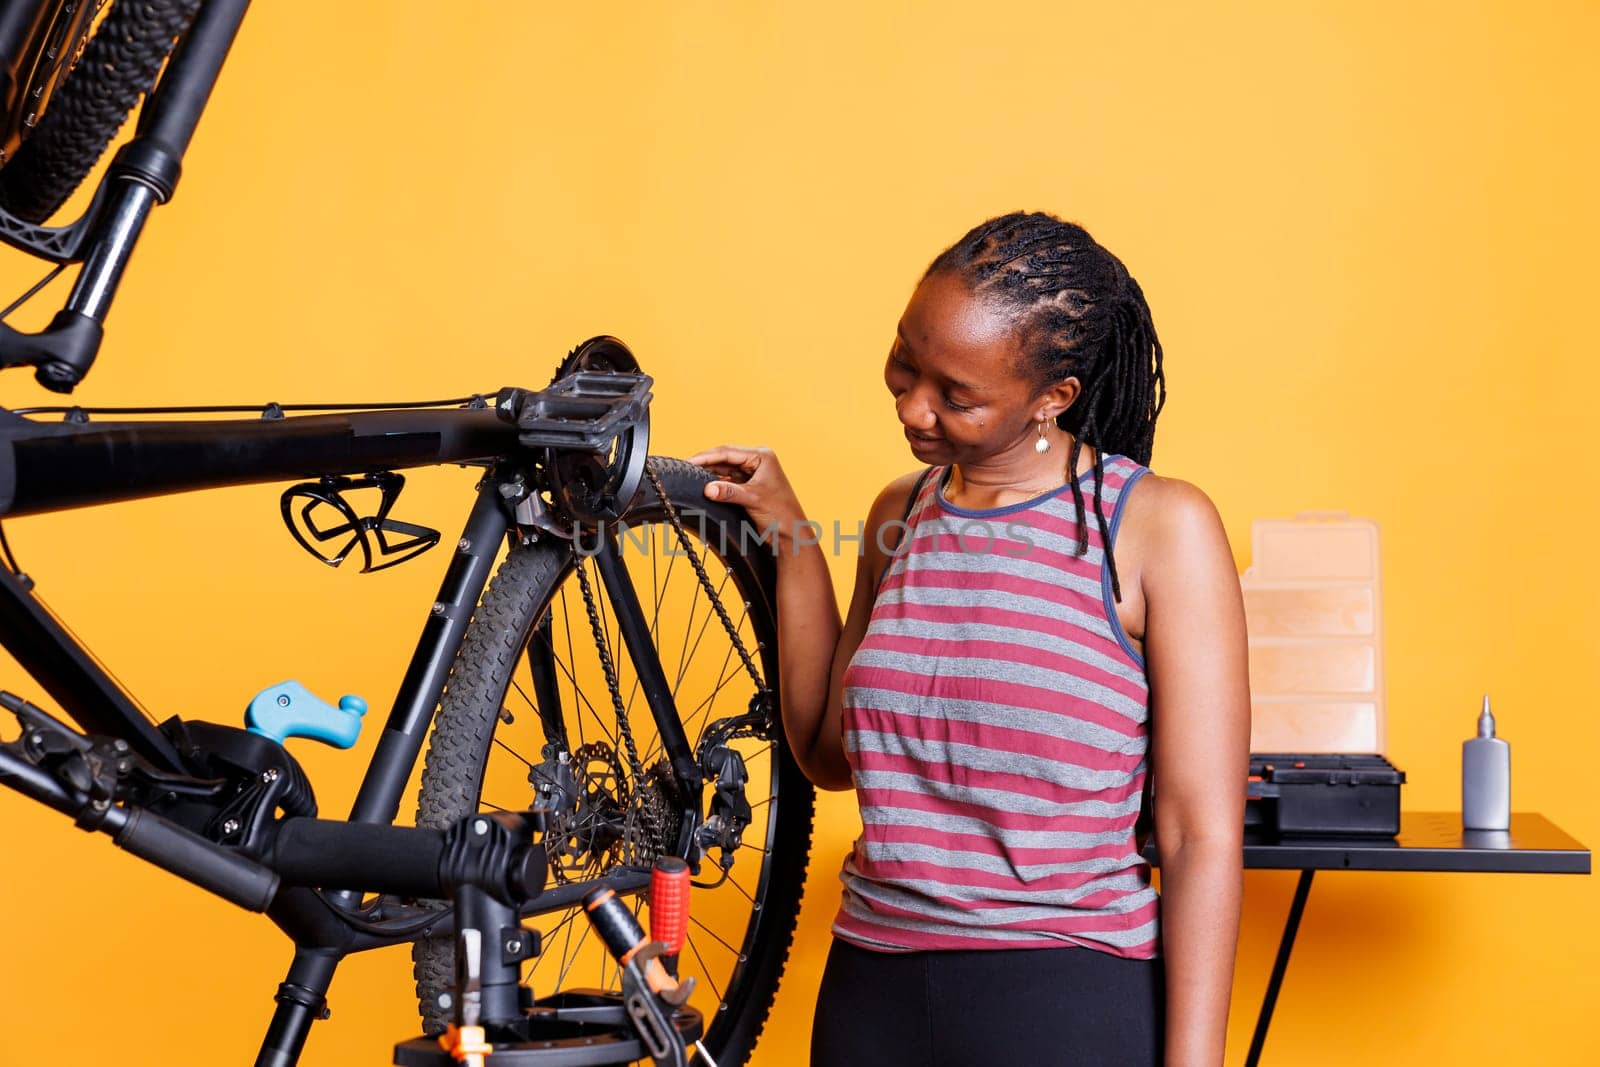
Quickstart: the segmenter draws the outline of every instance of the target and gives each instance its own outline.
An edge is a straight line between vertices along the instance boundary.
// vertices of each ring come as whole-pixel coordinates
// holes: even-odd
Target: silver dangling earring
[[[1049,442],[1046,437],[1046,422],[1042,417],[1038,422],[1038,437],[1034,446],[1037,453],[1042,454],[1048,451],[1051,447]]]

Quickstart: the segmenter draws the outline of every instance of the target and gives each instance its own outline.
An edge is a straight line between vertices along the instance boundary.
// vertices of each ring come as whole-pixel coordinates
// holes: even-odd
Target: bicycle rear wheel
[[[536,786],[570,770],[571,800],[545,833],[555,882],[580,883],[627,865],[642,866],[675,847],[681,810],[656,729],[592,559],[584,559],[566,542],[551,540],[513,549],[503,561],[467,630],[431,735],[422,782],[418,826],[445,826],[476,810],[527,808],[537,800]],[[696,749],[720,742],[744,764],[750,821],[737,848],[707,854],[691,896],[689,936],[680,959],[680,973],[698,981],[691,1003],[706,1017],[706,1044],[719,1065],[743,1064],[764,1024],[793,938],[810,840],[814,793],[788,752],[778,721],[774,561],[767,546],[740,540],[742,511],[703,499],[708,473],[683,461],[651,459],[710,581],[772,695],[772,730],[732,730],[731,720],[746,714],[756,687],[647,480],[624,516],[621,550],[689,741]],[[524,980],[539,997],[569,987],[620,989],[620,975],[577,907],[537,914],[527,921],[543,935],[544,953],[525,964]],[[441,1031],[451,1015],[442,999],[453,987],[453,946],[431,939],[414,946],[419,1003],[426,1031]],[[625,714],[618,720],[597,649],[602,644],[612,659]],[[648,905],[641,894],[631,903],[648,929]],[[723,855],[732,856],[724,881],[718,882]],[[591,605],[603,636],[597,643]]]

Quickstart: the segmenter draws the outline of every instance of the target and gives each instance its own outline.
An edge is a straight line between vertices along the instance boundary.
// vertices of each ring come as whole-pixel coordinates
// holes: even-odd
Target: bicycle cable
[[[468,396],[426,401],[322,404],[301,402],[288,404],[270,402],[262,404],[198,405],[131,407],[44,406],[13,410],[14,415],[58,414],[111,415],[144,414],[160,415],[169,414],[261,413],[274,410],[282,412],[297,411],[335,411],[402,410],[434,408],[488,407],[488,400],[497,390]]]
[[[3,554],[7,567],[23,586],[27,590],[31,590],[34,584],[32,580],[26,573],[22,571],[13,553],[2,522],[0,525],[0,550]]]
[[[61,263],[56,266],[22,295],[17,298],[0,313],[0,321],[2,321],[42,290],[59,275],[63,272],[67,264]]]

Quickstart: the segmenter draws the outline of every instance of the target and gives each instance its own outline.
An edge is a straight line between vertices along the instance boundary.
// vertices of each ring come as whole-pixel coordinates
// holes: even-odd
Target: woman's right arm
[[[842,709],[844,673],[866,633],[881,578],[904,531],[896,525],[904,512],[918,474],[913,472],[890,483],[874,501],[865,524],[850,608],[832,655],[825,706],[822,710],[819,736],[832,740],[828,754],[832,776],[825,781],[807,772],[818,788],[847,789],[853,787],[850,770],[844,754],[842,730]]]
[[[777,625],[781,681],[780,704],[786,738],[801,770],[819,789],[851,789],[850,769],[845,758],[841,726],[842,681],[844,670],[864,635],[879,574],[889,558],[880,547],[877,532],[883,523],[899,519],[915,475],[895,481],[877,497],[867,521],[850,610],[843,627],[825,557],[816,537],[798,537],[807,519],[772,450],[723,446],[702,452],[688,458],[719,477],[704,488],[706,497],[744,507],[758,530],[774,529],[777,566]],[[882,541],[892,549],[894,537],[886,531]]]

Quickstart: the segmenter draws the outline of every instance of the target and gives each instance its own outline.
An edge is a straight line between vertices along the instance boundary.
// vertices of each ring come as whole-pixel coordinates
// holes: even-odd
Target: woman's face
[[[1022,351],[1009,315],[990,301],[969,291],[958,276],[934,273],[917,287],[902,317],[883,373],[914,455],[925,464],[972,463],[1011,449],[1032,449],[1040,412],[1050,421],[1075,398],[1079,384],[1072,377],[1042,392],[1021,373]]]

